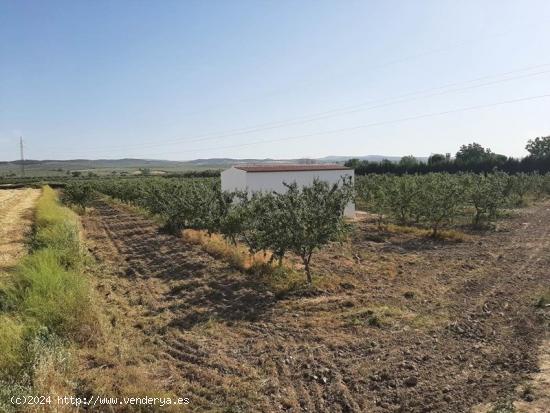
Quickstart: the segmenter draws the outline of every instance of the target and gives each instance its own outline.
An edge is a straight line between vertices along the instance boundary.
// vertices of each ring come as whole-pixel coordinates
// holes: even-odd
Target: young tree
[[[523,173],[519,173],[514,175],[510,175],[507,188],[507,193],[510,197],[512,201],[515,205],[525,205],[525,196],[530,192],[533,187],[533,182],[530,175]]]
[[[308,284],[312,282],[310,263],[314,252],[331,241],[337,240],[342,235],[346,228],[343,216],[344,209],[353,196],[353,191],[351,181],[346,181],[341,184],[330,185],[316,179],[311,186],[300,189],[295,183],[287,186],[288,190],[285,194],[277,195],[283,206],[284,215],[281,222],[286,228],[285,234],[289,237],[289,248],[302,259],[307,277]]]
[[[371,174],[365,177],[358,178],[355,183],[355,189],[359,200],[362,204],[362,207],[366,210],[372,213],[377,214],[378,218],[377,222],[379,227],[381,226],[385,216],[390,211],[387,190],[393,183],[395,178],[385,174]]]
[[[423,176],[418,202],[423,211],[423,215],[432,230],[432,236],[437,237],[440,227],[445,224],[451,223],[462,207],[463,203],[463,194],[464,190],[458,179],[454,176],[447,174],[437,173],[434,173]]]
[[[467,202],[472,205],[475,211],[473,219],[473,225],[478,228],[484,220],[489,220],[495,218],[499,209],[506,203],[505,194],[508,177],[505,173],[494,173],[489,175],[477,174],[469,174],[464,176],[464,185],[465,189],[464,194]]]
[[[417,215],[418,207],[418,196],[420,189],[418,176],[412,175],[405,175],[398,177],[392,177],[390,181],[392,183],[386,186],[386,199],[390,212],[397,220],[401,224],[410,224]]]
[[[63,202],[69,205],[76,205],[84,209],[92,202],[95,197],[95,192],[93,187],[90,183],[76,182],[68,182],[63,191],[62,198]]]

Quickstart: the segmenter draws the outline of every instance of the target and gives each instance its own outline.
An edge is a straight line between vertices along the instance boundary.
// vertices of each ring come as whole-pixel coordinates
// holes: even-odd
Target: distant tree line
[[[477,143],[462,145],[454,158],[449,154],[432,154],[425,163],[412,156],[403,156],[399,162],[394,162],[385,159],[379,162],[355,159],[348,160],[344,166],[354,168],[356,175],[365,175],[373,173],[414,174],[424,174],[434,172],[441,172],[454,173],[463,172],[486,173],[494,171],[501,171],[513,174],[523,172],[527,173],[532,172],[546,173],[550,172],[550,136],[530,139],[526,146],[529,156],[520,159],[497,154]]]

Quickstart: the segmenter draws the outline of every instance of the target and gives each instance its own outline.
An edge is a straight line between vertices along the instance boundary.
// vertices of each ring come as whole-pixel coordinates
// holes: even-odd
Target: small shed
[[[273,191],[284,193],[287,189],[284,184],[291,184],[295,182],[300,187],[311,185],[315,179],[324,181],[330,184],[339,183],[344,179],[351,177],[353,182],[355,170],[336,164],[244,164],[242,165],[235,165],[221,173],[221,187],[223,191],[233,191],[238,190],[250,193],[262,191],[264,192]],[[355,206],[353,202],[349,203],[343,214],[348,217],[353,217],[355,214]]]

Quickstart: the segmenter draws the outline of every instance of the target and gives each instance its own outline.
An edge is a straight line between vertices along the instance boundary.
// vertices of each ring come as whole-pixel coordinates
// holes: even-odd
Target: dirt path
[[[25,250],[24,242],[32,224],[32,209],[41,192],[39,189],[14,189],[10,190],[0,190],[0,272],[16,264]]]
[[[500,232],[473,236],[470,242],[456,244],[416,240],[413,236],[380,233],[366,224],[348,244],[331,246],[316,258],[313,272],[326,275],[315,290],[274,297],[250,276],[246,276],[179,239],[160,233],[155,224],[121,208],[102,203],[83,222],[93,254],[109,265],[97,286],[118,321],[114,324],[129,326],[128,334],[142,354],[133,361],[139,369],[148,371],[151,379],[165,390],[192,396],[192,410],[263,411],[390,412],[469,412],[473,406],[511,396],[518,384],[535,374],[545,330],[544,315],[533,305],[550,283],[550,207],[543,203],[523,211],[519,217],[503,222]],[[100,369],[103,376],[116,376],[116,364],[97,360],[89,363],[89,370]],[[543,397],[535,392],[533,403]]]

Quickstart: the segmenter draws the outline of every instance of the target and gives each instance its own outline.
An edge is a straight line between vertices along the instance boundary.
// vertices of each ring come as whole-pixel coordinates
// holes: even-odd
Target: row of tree
[[[355,159],[348,160],[345,165],[354,168],[357,175],[364,175],[372,173],[417,174],[423,174],[433,172],[444,172],[453,173],[464,172],[487,173],[497,170],[509,173],[534,172],[546,173],[550,172],[550,137],[538,137],[527,142],[526,149],[530,154],[526,157],[519,159],[497,154],[477,143],[462,145],[453,159],[450,153],[444,154],[432,154],[425,163],[412,156],[403,156],[399,162],[384,160],[377,162]]]
[[[125,202],[130,202],[160,216],[165,220],[167,229],[176,234],[185,229],[206,230],[209,234],[220,233],[231,243],[242,242],[247,245],[250,252],[271,251],[272,259],[276,259],[281,263],[287,252],[292,252],[301,258],[308,280],[311,284],[311,260],[314,252],[329,242],[339,239],[346,229],[343,213],[345,206],[353,199],[353,186],[350,180],[332,185],[317,180],[310,186],[301,188],[295,184],[288,184],[285,193],[268,192],[249,195],[243,192],[221,192],[219,180],[195,179],[169,179],[149,178],[133,181],[118,179],[68,183],[64,191],[64,201],[86,207],[98,192],[111,196]]]
[[[358,178],[356,184],[358,200],[363,208],[378,215],[381,223],[384,219],[391,219],[400,224],[425,226],[431,228],[433,236],[437,236],[439,229],[452,224],[460,216],[469,217],[474,227],[479,227],[495,219],[503,208],[519,206],[525,203],[526,194],[531,193],[538,197],[550,193],[550,175],[530,174],[507,174],[502,171],[490,174],[477,174],[471,173],[461,174],[431,173],[423,175],[387,175],[374,174]]]

